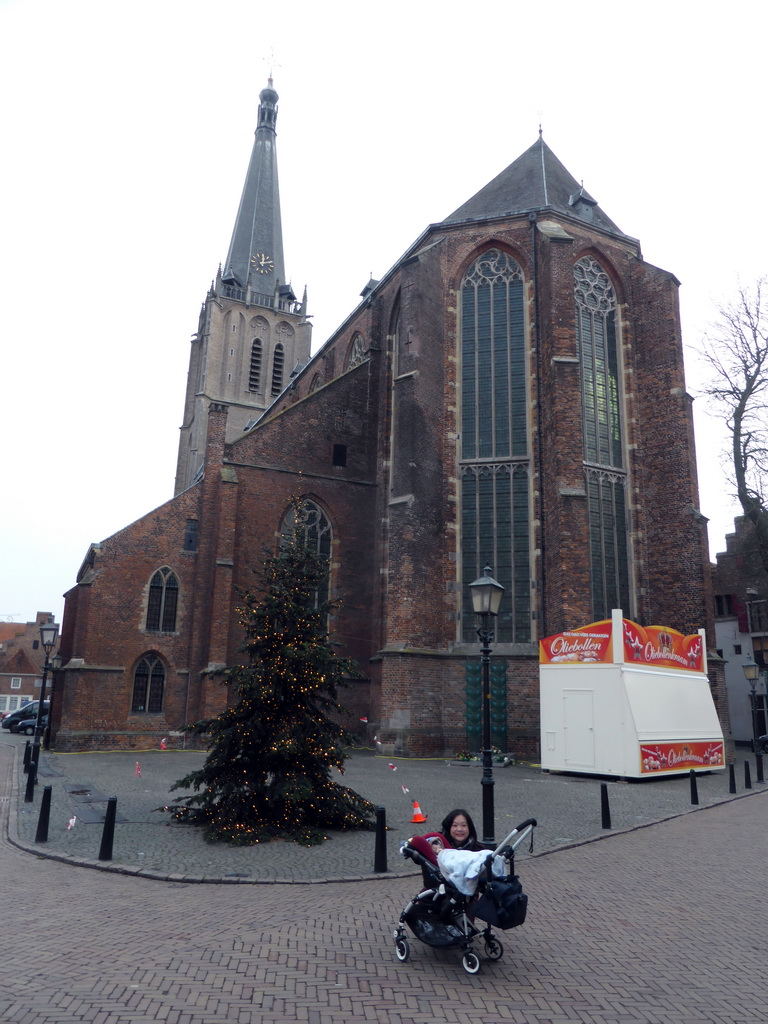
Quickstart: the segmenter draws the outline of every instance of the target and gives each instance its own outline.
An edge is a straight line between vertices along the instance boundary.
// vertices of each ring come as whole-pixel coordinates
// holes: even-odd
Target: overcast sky
[[[682,0],[631,5],[593,0],[591,4],[390,0],[387,4],[237,0],[0,0],[0,88],[2,95],[0,278],[3,294],[2,416],[3,492],[0,514],[0,618],[28,621],[41,609],[62,616],[64,592],[72,585],[90,543],[102,540],[172,496],[190,340],[207,288],[226,254],[252,145],[260,91],[272,66],[280,101],[277,130],[286,269],[298,294],[308,285],[316,349],[353,308],[369,276],[381,277],[428,224],[443,219],[536,141],[540,123],[548,145],[625,233],[640,238],[645,259],[679,277],[684,342],[694,346],[715,314],[715,304],[766,272],[765,5],[737,0],[719,7]],[[703,399],[696,404],[702,510],[710,519],[711,550],[721,550],[737,509],[717,457],[724,431],[705,414]],[[688,387],[695,395],[700,383],[696,357],[688,355]]]

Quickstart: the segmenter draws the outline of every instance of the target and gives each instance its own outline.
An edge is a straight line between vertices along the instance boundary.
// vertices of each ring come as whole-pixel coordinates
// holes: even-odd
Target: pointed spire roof
[[[471,220],[487,220],[499,217],[550,209],[581,219],[595,227],[620,235],[624,234],[612,220],[602,211],[597,202],[569,172],[544,141],[540,131],[538,140],[526,151],[474,196],[445,219],[445,224]]]
[[[270,295],[278,282],[285,282],[276,146],[277,93],[270,77],[266,88],[261,91],[257,125],[253,149],[222,279],[243,288],[248,285],[249,273],[255,290]]]

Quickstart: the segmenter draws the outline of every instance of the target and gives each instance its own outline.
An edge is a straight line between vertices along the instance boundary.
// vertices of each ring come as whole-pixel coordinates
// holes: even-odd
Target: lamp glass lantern
[[[51,651],[55,645],[58,633],[58,625],[54,623],[42,624],[40,630],[41,642],[46,652],[49,656]]]
[[[759,676],[759,666],[752,659],[750,661],[743,663],[742,667],[746,678],[749,683],[752,684],[756,683]]]
[[[469,584],[475,615],[483,616],[490,615],[497,616],[505,588],[492,577],[490,566],[485,566],[484,575],[476,580]]]

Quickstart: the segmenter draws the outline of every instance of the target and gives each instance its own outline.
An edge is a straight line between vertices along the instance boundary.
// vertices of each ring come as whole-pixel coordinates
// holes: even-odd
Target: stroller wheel
[[[501,942],[494,937],[485,942],[485,953],[488,958],[493,961],[500,959],[503,956],[504,948]]]
[[[480,959],[474,951],[469,950],[464,953],[462,960],[462,965],[465,971],[470,974],[477,974],[480,969]]]
[[[408,941],[405,937],[397,939],[395,946],[396,955],[399,961],[404,962],[408,960],[410,953],[410,949]]]

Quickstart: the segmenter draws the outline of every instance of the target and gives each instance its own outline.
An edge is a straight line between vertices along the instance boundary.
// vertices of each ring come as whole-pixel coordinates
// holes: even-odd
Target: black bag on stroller
[[[518,876],[514,875],[505,880],[493,880],[486,884],[479,898],[472,908],[474,915],[493,926],[505,931],[523,924],[526,918],[528,898],[523,891]]]

